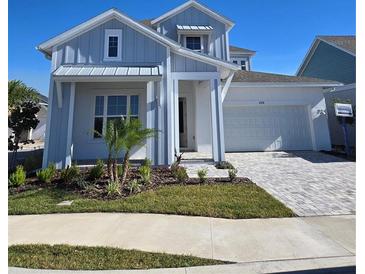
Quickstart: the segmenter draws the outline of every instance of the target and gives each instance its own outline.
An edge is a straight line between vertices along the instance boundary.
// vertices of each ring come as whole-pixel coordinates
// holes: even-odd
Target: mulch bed
[[[120,195],[108,196],[106,189],[106,185],[108,184],[109,178],[105,176],[95,182],[91,182],[88,188],[81,188],[74,183],[65,183],[60,179],[60,175],[59,171],[55,178],[50,184],[42,183],[35,177],[27,178],[27,182],[25,185],[15,188],[9,188],[9,194],[16,194],[31,190],[57,187],[57,188],[81,195],[85,198],[104,200],[113,200],[128,197],[139,193],[130,193],[129,189],[125,186]],[[173,175],[172,171],[167,167],[153,167],[151,174],[151,183],[141,185],[141,192],[155,189],[162,186],[171,185],[189,185],[210,184],[233,183],[252,183],[249,179],[240,177],[235,178],[232,183],[228,177],[218,178],[208,178],[202,183],[199,178],[189,178],[183,182],[178,182],[176,178]],[[131,167],[126,182],[136,179],[140,179],[137,168]],[[82,168],[80,171],[83,177],[86,181],[90,168]],[[105,169],[105,175],[107,172]]]

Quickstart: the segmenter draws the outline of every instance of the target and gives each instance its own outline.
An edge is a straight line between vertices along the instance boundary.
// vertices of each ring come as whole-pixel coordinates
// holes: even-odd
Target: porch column
[[[155,121],[156,117],[155,112],[156,107],[155,100],[155,93],[154,82],[150,80],[147,84],[147,90],[146,94],[147,102],[147,112],[146,127],[152,129],[156,128],[155,127]],[[157,164],[156,163],[155,146],[155,142],[154,138],[151,138],[147,139],[147,152],[146,154],[147,158],[151,160],[153,165]]]
[[[74,113],[75,93],[75,82],[71,82],[70,85],[70,95],[69,110],[68,114],[67,133],[66,151],[65,156],[66,154],[65,163],[65,167],[71,166],[72,162],[73,148],[72,140],[73,122]]]
[[[212,148],[213,160],[216,162],[225,160],[225,154],[224,156],[225,149],[224,138],[223,115],[223,111],[221,93],[221,87],[219,79],[211,79],[210,82],[211,107],[212,134]]]
[[[174,94],[173,98],[174,102],[174,141],[175,139],[174,146],[175,144],[174,155],[176,151],[177,156],[180,152],[180,148],[179,129],[179,103],[178,99],[179,95],[179,82],[178,80],[174,80]]]

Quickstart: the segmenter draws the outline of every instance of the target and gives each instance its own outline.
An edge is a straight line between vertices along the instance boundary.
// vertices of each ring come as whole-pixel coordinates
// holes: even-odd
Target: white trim
[[[105,29],[104,36],[104,57],[103,61],[122,61],[122,40],[123,42],[122,35],[122,29]],[[108,56],[109,44],[109,37],[112,37],[118,37],[118,42],[117,47],[118,45],[117,52],[117,56],[115,57],[110,57]]]
[[[179,95],[179,80],[174,80],[173,97],[173,105],[174,111],[173,109],[174,115],[174,132],[175,146],[175,150],[178,155],[180,152],[180,146],[179,127],[179,101],[178,103]]]
[[[223,88],[222,90],[222,94],[221,96],[222,100],[222,104],[225,98],[229,88],[231,84],[232,80],[234,76],[234,72],[232,72],[225,83]]]
[[[151,24],[154,25],[162,22],[175,15],[176,14],[181,12],[191,7],[194,7],[212,17],[228,26],[229,31],[234,25],[234,22],[224,17],[204,6],[197,2],[193,0],[189,0],[183,4],[171,10],[155,19],[151,21]]]
[[[150,37],[150,38],[166,47],[171,47],[172,51],[193,59],[217,66],[222,66],[231,69],[236,70],[240,69],[236,66],[223,60],[189,50],[183,47],[175,41],[150,28],[147,27],[135,21],[129,17],[114,9],[111,9],[107,11],[63,33],[39,45],[37,48],[40,51],[50,55],[49,48],[63,43],[77,36],[82,34],[99,25],[111,19],[116,19],[141,33]]]
[[[227,61],[230,61],[231,59],[230,55],[229,42],[229,32],[230,31],[226,30],[225,35],[226,49]]]
[[[154,118],[155,120],[154,113],[154,109],[151,107],[154,102],[155,98],[154,97],[154,83],[153,81],[149,81],[148,83],[147,81],[146,94],[146,128],[154,128]],[[154,145],[155,141],[154,138],[148,138],[146,142],[147,147],[146,148],[146,157],[149,158],[155,165]]]
[[[220,77],[220,74],[217,72],[172,72],[171,75],[172,79],[185,80],[204,80],[215,79]]]
[[[317,83],[305,82],[232,82],[230,86],[230,88],[249,87],[284,87],[282,88],[289,87],[325,87],[334,87],[341,86],[344,84],[338,83],[331,83],[321,82]]]
[[[218,138],[217,119],[217,113],[216,96],[215,83],[214,85],[215,80],[214,79],[210,79],[210,99],[211,113],[212,133],[212,149],[213,159],[216,163],[217,162],[219,161],[218,148]]]
[[[143,82],[154,81],[158,81],[163,77],[161,76],[95,76],[89,75],[91,76],[56,76],[55,74],[54,79],[59,82],[123,82],[127,81],[131,82]]]
[[[60,81],[56,81],[56,86],[57,98],[58,108],[62,108],[62,82]]]
[[[295,75],[300,76],[302,75],[302,72],[306,67],[309,61],[313,55],[315,51],[319,44],[319,42],[317,38],[315,38],[308,50],[300,65],[295,74]]]
[[[73,152],[72,143],[73,120],[74,114],[75,94],[75,83],[71,83],[70,90],[70,96],[69,111],[68,118],[67,137],[66,152],[65,167],[71,166],[72,162],[72,156]]]
[[[221,161],[225,161],[225,142],[224,129],[223,110],[223,100],[224,100],[221,96],[222,94],[221,89],[222,91],[221,81],[218,79],[216,79],[217,83],[217,89],[219,90],[216,90],[217,101],[218,107],[217,105],[217,110],[219,134],[219,149],[220,147],[219,154],[219,160]]]
[[[50,136],[51,123],[52,111],[53,99],[54,99],[53,95],[54,91],[54,81],[52,75],[50,76],[49,93],[48,99],[49,101],[47,113],[47,120],[46,127],[45,140],[45,144],[44,148],[42,164],[42,168],[46,168],[48,165],[49,142]]]
[[[324,91],[327,92],[331,92],[346,91],[352,89],[356,89],[356,83],[352,83],[354,84],[349,84],[337,87],[334,89],[328,90],[330,91]]]
[[[307,110],[309,122],[310,131],[311,135],[312,147],[313,151],[317,151],[317,148],[316,139],[314,125],[312,115],[312,109],[311,105],[307,105]]]
[[[174,138],[173,117],[174,113],[173,112],[173,82],[171,70],[171,55],[170,48],[167,48],[167,56],[166,60],[167,62],[166,67],[167,94],[166,98],[167,112],[167,132],[164,134],[167,134],[167,164],[172,164],[174,160]]]
[[[317,39],[330,45],[336,48],[349,54],[356,57],[356,54],[348,50],[343,48],[344,47],[341,47],[336,44],[326,40],[320,37],[317,37]]]

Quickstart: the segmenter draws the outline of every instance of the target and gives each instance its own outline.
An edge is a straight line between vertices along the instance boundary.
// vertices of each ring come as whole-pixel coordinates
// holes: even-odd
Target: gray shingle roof
[[[244,48],[231,45],[229,47],[230,51],[239,52],[251,54],[253,54],[257,52],[255,51]]]
[[[354,54],[356,54],[356,36],[352,35],[334,36],[326,36],[318,35],[317,38],[334,44],[341,48],[342,48],[351,52]]]
[[[268,73],[252,71],[236,71],[232,81],[235,82],[255,82],[260,83],[258,82],[275,83],[300,83],[298,82],[305,83],[329,83],[334,84],[338,83],[338,82],[327,80],[317,78],[307,77],[302,77],[294,76],[279,74]]]

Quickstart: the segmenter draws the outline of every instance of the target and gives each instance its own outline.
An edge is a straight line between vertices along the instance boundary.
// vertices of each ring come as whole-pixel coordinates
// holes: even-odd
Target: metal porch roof
[[[176,26],[178,30],[191,31],[209,31],[213,30],[213,27],[211,26],[194,25],[193,25],[178,25]]]

